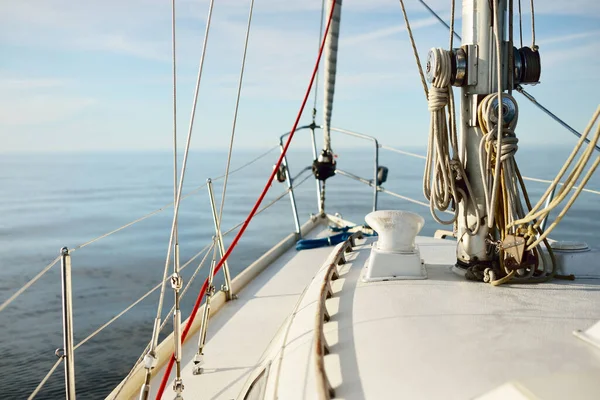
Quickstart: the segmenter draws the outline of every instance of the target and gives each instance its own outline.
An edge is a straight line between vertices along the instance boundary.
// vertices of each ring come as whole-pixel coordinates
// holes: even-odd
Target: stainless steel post
[[[224,244],[217,213],[212,184],[212,180],[209,178],[207,181],[207,185],[210,201],[213,218],[218,246],[221,258],[224,256],[225,252]],[[222,289],[225,292],[227,300],[233,299],[234,297],[232,290],[230,273],[227,260],[223,264],[223,269],[224,273],[225,283]]]
[[[293,184],[292,180],[287,161],[287,157],[285,154],[282,161],[282,164],[284,167],[286,175],[286,182],[288,187],[294,220],[296,231],[299,239],[301,236],[301,232],[299,218],[295,198],[293,190]],[[280,139],[280,147],[282,154],[284,150],[283,142]]]
[[[66,400],[75,400],[76,396],[75,383],[74,356],[73,333],[72,295],[71,272],[71,261],[69,251],[67,247],[63,247],[60,252],[61,256],[61,271],[62,293],[63,323],[63,332],[65,379]]]
[[[213,259],[211,262],[211,266],[208,277],[208,283],[205,296],[205,301],[201,323],[198,344],[198,350],[193,360],[194,366],[192,371],[193,375],[199,375],[203,373],[203,369],[202,366],[204,362],[204,348],[206,340],[207,328],[210,316],[211,300],[215,290],[214,288],[213,281],[214,270],[216,265],[216,260],[214,256],[216,254],[216,250],[213,254]],[[213,242],[218,239],[214,236]]]
[[[318,154],[316,142],[315,128],[317,128],[317,126],[313,124],[310,128],[311,130],[311,138],[313,158],[313,161],[316,161],[318,157]],[[324,207],[321,206],[321,182],[315,178],[316,186],[317,190],[316,195],[317,193],[317,207],[319,211],[319,214],[324,214]]]

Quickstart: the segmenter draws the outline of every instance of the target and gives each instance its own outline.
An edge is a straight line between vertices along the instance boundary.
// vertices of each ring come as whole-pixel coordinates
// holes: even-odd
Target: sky
[[[170,150],[172,146],[171,0],[7,0],[0,2],[0,152],[14,152]],[[384,145],[402,146],[426,146],[429,116],[398,0],[343,0],[337,81],[332,125],[376,136]],[[234,148],[238,149],[266,148],[276,144],[278,136],[292,127],[316,58],[322,0],[256,0]],[[525,88],[543,104],[581,132],[600,101],[600,3],[595,0],[546,0],[536,2],[536,37],[542,57],[542,84]],[[192,149],[225,149],[229,142],[248,11],[251,0],[216,0],[191,145]],[[177,95],[178,146],[183,147],[187,135],[194,89],[208,9],[208,0],[177,0]],[[516,132],[522,144],[575,144],[574,137],[527,102],[523,96],[515,94],[521,111]],[[448,32],[415,0],[405,0],[421,57],[424,61],[430,47],[448,47]],[[524,43],[531,44],[529,1],[523,1]],[[333,134],[333,148],[363,146],[363,142]],[[448,20],[450,1],[430,0],[429,4]],[[307,135],[297,135],[293,146],[308,146]],[[312,98],[301,120],[310,124]],[[321,122],[322,86],[318,89],[318,122]],[[460,31],[460,11],[456,22]]]

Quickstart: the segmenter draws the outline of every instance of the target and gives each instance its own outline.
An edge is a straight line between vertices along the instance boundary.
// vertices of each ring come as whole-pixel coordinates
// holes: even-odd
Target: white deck
[[[348,399],[381,399],[390,397],[406,399],[471,399],[480,396],[509,381],[517,380],[539,399],[600,399],[600,350],[575,337],[571,331],[589,327],[600,319],[600,280],[583,280],[572,282],[557,281],[538,285],[508,285],[499,287],[468,281],[450,271],[450,266],[455,262],[454,243],[418,238],[422,257],[425,261],[429,278],[421,281],[394,281],[366,283],[360,281],[361,271],[370,251],[368,244],[355,249],[355,259],[340,268],[341,280],[333,283],[334,298],[327,301],[333,321],[325,325],[325,335],[331,347],[331,354],[326,357],[327,373],[338,397]],[[589,388],[590,378],[596,381],[594,388]]]
[[[197,376],[192,375],[193,359],[197,349],[197,335],[183,346],[182,376],[185,389],[182,396],[187,399],[232,399],[237,398],[250,372],[254,370],[265,350],[281,326],[292,312],[303,290],[320,268],[323,261],[332,250],[332,246],[318,249],[304,250],[299,252],[292,248],[286,252],[250,283],[238,295],[238,299],[228,303],[210,320],[207,337],[207,341],[204,351],[205,355],[204,374]],[[164,366],[153,379],[150,399],[154,399],[161,379],[164,374]],[[319,225],[306,238],[320,237],[329,235],[326,225]],[[171,400],[174,396],[171,379],[162,398]]]
[[[428,275],[428,280],[406,281],[362,282],[361,278],[370,250],[372,238],[359,241],[353,252],[347,254],[347,262],[339,267],[340,278],[332,282],[333,297],[325,302],[332,320],[324,325],[325,338],[332,352],[324,358],[327,377],[335,389],[336,399],[378,399],[391,398],[414,399],[471,399],[491,393],[487,398],[600,399],[600,350],[573,336],[572,330],[588,328],[600,319],[600,279],[579,279],[574,282],[557,281],[536,285],[506,285],[499,287],[465,280],[449,270],[455,259],[455,242],[428,238],[417,238]],[[184,346],[183,377],[186,399],[234,399],[256,373],[263,357],[271,358],[266,398],[293,399],[316,399],[314,357],[314,324],[318,290],[333,247],[298,252],[293,249],[288,250],[240,292],[238,300],[228,303],[211,319],[205,351],[205,374],[192,376],[192,358],[196,350],[197,335]],[[155,396],[164,368],[153,380],[151,399]],[[329,235],[322,224],[308,237]],[[174,395],[170,381],[163,399],[172,399]]]

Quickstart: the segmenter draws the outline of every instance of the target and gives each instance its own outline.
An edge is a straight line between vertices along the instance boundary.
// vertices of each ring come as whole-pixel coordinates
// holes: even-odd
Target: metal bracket
[[[220,222],[217,214],[212,184],[212,180],[209,178],[207,181],[207,185],[209,196],[215,230],[216,237],[219,251],[221,258],[225,255],[225,250],[222,233],[220,227]],[[231,288],[231,278],[228,263],[226,260],[223,264],[223,268],[225,283],[222,288],[223,288],[226,295],[226,299],[229,300],[235,299],[234,298]]]
[[[478,81],[478,46],[474,44],[469,45],[463,45],[462,47],[466,54],[467,65],[466,78],[466,86],[472,86],[477,85]]]

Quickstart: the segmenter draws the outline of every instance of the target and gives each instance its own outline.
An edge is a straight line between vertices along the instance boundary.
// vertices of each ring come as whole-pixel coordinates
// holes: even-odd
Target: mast
[[[342,0],[327,0],[327,14],[331,14],[332,17],[329,29],[326,35],[324,53],[325,58],[324,117],[323,129],[324,135],[324,147],[317,159],[313,162],[312,171],[320,186],[319,214],[325,216],[325,180],[334,175],[335,175],[336,163],[331,148],[330,128],[332,113],[335,88],[339,34],[341,15]]]
[[[331,150],[330,128],[332,113],[335,88],[337,64],[337,59],[341,14],[342,0],[330,0],[328,3],[328,14],[335,2],[335,7],[330,29],[326,37],[325,50],[325,58],[324,115],[323,131],[324,133],[324,150],[330,152]]]
[[[470,266],[483,261],[489,261],[494,254],[487,251],[488,245],[486,241],[489,231],[487,226],[488,220],[483,182],[480,172],[479,149],[481,135],[477,128],[477,112],[478,102],[482,97],[498,90],[497,67],[497,54],[493,30],[494,14],[489,0],[464,0],[462,11],[462,46],[466,51],[468,63],[467,68],[468,72],[466,85],[461,88],[461,108],[460,123],[462,140],[466,141],[466,158],[462,157],[464,163],[466,159],[466,172],[472,185],[474,201],[479,210],[479,214],[482,218],[479,231],[475,235],[471,236],[466,233],[468,228],[475,225],[476,219],[474,210],[471,202],[464,199],[459,202],[459,211],[457,235],[457,254],[458,264],[464,266]],[[507,5],[507,0],[499,0],[497,4],[501,11],[500,16],[499,32],[505,32],[506,19],[505,12]],[[466,213],[467,227],[463,217]],[[505,69],[508,64],[504,63]]]

